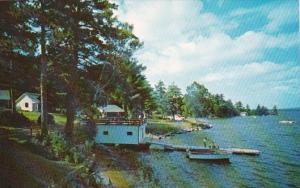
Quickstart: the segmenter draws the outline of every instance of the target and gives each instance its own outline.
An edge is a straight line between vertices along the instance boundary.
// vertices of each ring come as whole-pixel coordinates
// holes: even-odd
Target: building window
[[[103,135],[108,135],[108,131],[103,131]]]
[[[127,132],[128,137],[129,136],[132,136],[134,134],[131,132]]]
[[[25,106],[27,109],[29,105],[26,101]]]

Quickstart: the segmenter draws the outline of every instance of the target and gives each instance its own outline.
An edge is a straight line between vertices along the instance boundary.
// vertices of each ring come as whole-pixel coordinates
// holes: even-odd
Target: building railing
[[[110,118],[106,118],[104,119],[98,119],[94,120],[96,124],[111,125],[138,125],[136,126],[142,125],[147,122],[146,121],[145,119],[118,119]]]

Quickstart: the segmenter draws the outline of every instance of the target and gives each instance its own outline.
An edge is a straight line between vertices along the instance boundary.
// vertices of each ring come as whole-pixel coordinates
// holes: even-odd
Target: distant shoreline
[[[278,109],[279,111],[283,111],[296,110],[300,110],[300,107],[296,107],[292,108],[286,108]]]

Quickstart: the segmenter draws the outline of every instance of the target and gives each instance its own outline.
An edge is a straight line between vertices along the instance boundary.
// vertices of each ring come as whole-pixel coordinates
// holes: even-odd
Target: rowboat
[[[233,154],[242,155],[253,155],[253,156],[261,154],[260,153],[260,151],[259,150],[251,149],[234,148],[228,148],[230,149],[222,149],[222,151]]]
[[[279,123],[284,124],[294,124],[295,122],[296,121],[283,120],[281,121],[279,121]]]
[[[229,159],[229,153],[223,152],[218,150],[216,151],[204,151],[206,152],[198,151],[187,151],[187,157],[190,159],[194,160],[198,160],[210,162],[230,162]]]

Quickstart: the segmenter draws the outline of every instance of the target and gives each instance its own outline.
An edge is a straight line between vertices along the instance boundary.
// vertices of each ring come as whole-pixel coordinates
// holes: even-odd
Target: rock
[[[103,172],[99,171],[98,170],[95,174],[95,180],[98,185],[110,186],[111,184],[111,183],[110,179],[106,176],[105,176]]]

